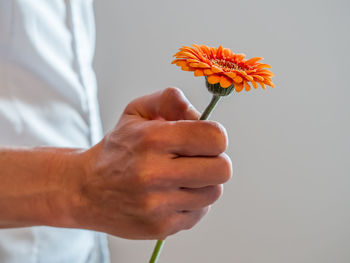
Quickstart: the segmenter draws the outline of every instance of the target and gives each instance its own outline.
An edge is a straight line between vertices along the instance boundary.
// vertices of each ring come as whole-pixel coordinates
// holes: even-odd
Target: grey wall
[[[264,56],[265,62],[271,64],[276,88],[241,93],[224,100],[217,108],[212,118],[224,124],[228,130],[230,142],[228,153],[233,160],[235,177],[226,185],[224,196],[213,208],[210,214],[193,229],[169,238],[161,256],[160,262],[175,263],[214,262],[261,263],[350,263],[350,124],[349,50],[350,44],[350,4],[348,0],[319,1],[305,0],[282,1],[278,0],[253,0],[239,1],[219,0],[137,1],[133,0],[105,1],[95,1],[97,25],[97,45],[95,66],[100,90],[101,113],[105,130],[111,129],[128,101],[136,97],[170,86],[180,87],[199,110],[203,110],[211,98],[205,89],[203,80],[170,64],[172,56],[180,46],[194,43],[228,47],[237,52],[246,53],[249,57]],[[111,238],[110,244],[113,262],[147,262],[154,243],[149,241],[133,241]]]

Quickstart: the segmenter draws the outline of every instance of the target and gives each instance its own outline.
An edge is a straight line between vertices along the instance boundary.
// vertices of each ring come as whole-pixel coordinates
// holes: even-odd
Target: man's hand
[[[222,184],[231,178],[232,168],[230,159],[224,152],[227,146],[227,137],[225,129],[218,123],[211,121],[198,121],[199,114],[186,99],[181,91],[175,88],[169,88],[150,95],[141,97],[133,101],[127,106],[115,128],[98,144],[85,152],[79,154],[81,161],[85,166],[85,173],[80,180],[75,180],[73,199],[71,203],[71,212],[74,223],[73,227],[85,228],[104,232],[124,238],[137,239],[162,239],[181,230],[191,228],[208,212],[210,205],[222,195]]]
[[[224,152],[227,146],[227,136],[224,128],[216,122],[198,120],[199,114],[186,99],[179,89],[170,88],[136,99],[127,106],[115,128],[98,144],[88,150],[47,147],[31,148],[0,148],[0,228],[46,225],[60,227],[82,228],[105,232],[120,237],[134,239],[162,239],[183,229],[188,229],[195,225],[208,211],[210,205],[218,199],[222,193],[222,184],[230,178],[232,171],[230,159]]]

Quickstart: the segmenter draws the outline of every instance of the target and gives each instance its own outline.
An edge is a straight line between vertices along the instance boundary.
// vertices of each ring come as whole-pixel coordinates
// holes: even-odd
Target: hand
[[[162,239],[181,230],[191,228],[208,212],[210,205],[222,195],[222,184],[231,178],[232,168],[230,159],[224,152],[227,146],[227,137],[225,129],[218,122],[208,121],[199,121],[199,114],[190,104],[179,89],[173,88],[166,89],[134,100],[127,106],[115,128],[98,144],[80,155],[85,165],[85,175],[79,185],[79,191],[72,202],[74,206],[73,215],[77,227],[95,230],[130,239]]]

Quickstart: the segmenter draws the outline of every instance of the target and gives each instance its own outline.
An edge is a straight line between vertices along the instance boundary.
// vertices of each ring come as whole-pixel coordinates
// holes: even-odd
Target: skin
[[[227,134],[224,127],[215,121],[198,121],[200,115],[191,105],[180,90],[175,88],[169,88],[135,99],[125,109],[115,128],[104,137],[101,142],[89,149],[41,148],[1,148],[0,153],[0,228],[42,225],[61,227],[91,229],[130,239],[163,239],[179,231],[193,227],[208,211],[210,207],[222,194],[222,184],[230,179],[232,172],[232,165],[229,157],[224,153],[228,143]]]

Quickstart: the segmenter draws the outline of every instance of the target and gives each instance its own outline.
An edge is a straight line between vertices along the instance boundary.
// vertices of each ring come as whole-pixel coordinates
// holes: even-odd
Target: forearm
[[[19,227],[39,225],[45,225],[69,227],[72,224],[69,211],[73,190],[70,186],[82,173],[80,164],[77,157],[80,150],[75,149],[53,148],[2,148],[0,151],[0,228]]]

